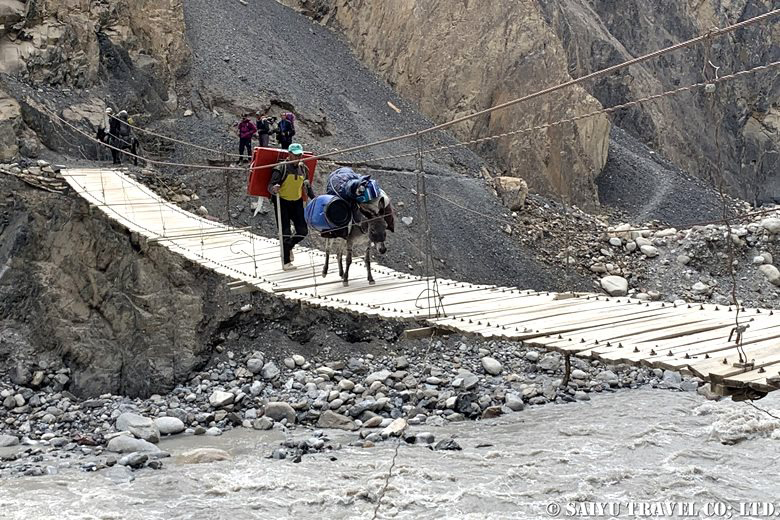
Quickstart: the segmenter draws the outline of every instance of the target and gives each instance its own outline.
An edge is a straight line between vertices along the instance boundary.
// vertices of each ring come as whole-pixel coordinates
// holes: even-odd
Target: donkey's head
[[[392,213],[392,209],[381,197],[375,207],[368,207],[368,205],[361,205],[361,211],[367,218],[368,230],[367,234],[371,244],[376,245],[377,249],[380,254],[384,254],[387,250],[385,245],[387,230],[394,231],[394,227]]]

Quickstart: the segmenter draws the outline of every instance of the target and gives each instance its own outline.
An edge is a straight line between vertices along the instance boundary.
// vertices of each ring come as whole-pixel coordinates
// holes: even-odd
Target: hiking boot
[[[290,262],[283,265],[283,270],[285,271],[289,271],[297,269],[298,268],[291,263],[293,262]]]

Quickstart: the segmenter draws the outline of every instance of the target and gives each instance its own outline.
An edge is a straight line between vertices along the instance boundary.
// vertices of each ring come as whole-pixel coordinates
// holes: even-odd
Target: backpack
[[[290,138],[294,136],[295,132],[294,127],[292,123],[286,119],[283,119],[279,121],[278,127],[278,131],[281,136]]]

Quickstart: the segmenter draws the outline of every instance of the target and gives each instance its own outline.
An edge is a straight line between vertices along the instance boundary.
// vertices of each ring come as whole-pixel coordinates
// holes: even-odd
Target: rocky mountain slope
[[[757,15],[778,7],[773,0],[708,0],[693,2],[627,1],[617,10],[613,1],[540,1],[454,2],[443,0],[424,2],[378,2],[335,0],[285,0],[285,2],[344,34],[359,57],[438,123],[586,74],[634,57]],[[724,84],[713,97],[700,92],[675,96],[617,113],[612,122],[669,158],[675,165],[713,184],[718,180],[714,129],[719,128],[725,179],[731,193],[752,201],[780,198],[780,132],[778,100],[780,73],[769,70],[750,79]],[[709,49],[699,45],[567,90],[453,128],[454,135],[464,140],[505,132],[591,111],[594,107],[614,105],[713,77],[714,71],[706,69],[706,57],[720,67],[720,76],[780,59],[780,25],[775,20],[715,39]],[[606,164],[610,124],[604,118],[594,118],[561,127],[493,141],[475,148],[512,174],[528,179],[531,190],[564,196],[585,207],[594,206],[598,199],[594,181]]]

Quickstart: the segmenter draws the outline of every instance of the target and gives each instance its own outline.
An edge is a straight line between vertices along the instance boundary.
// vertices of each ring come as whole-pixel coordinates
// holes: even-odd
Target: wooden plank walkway
[[[767,309],[746,309],[740,313],[740,323],[749,325],[742,344],[752,365],[740,366],[734,343],[727,340],[734,323],[734,309],[708,304],[675,305],[663,302],[643,302],[595,294],[543,293],[515,288],[472,284],[451,280],[438,280],[438,294],[432,294],[433,281],[372,264],[376,285],[366,283],[364,263],[358,259],[351,269],[350,287],[344,287],[335,273],[324,279],[320,275],[325,253],[313,249],[295,248],[296,271],[281,270],[279,242],[194,215],[165,200],[144,185],[113,169],[73,169],[62,173],[70,186],[84,199],[121,225],[199,264],[235,280],[229,284],[238,291],[261,290],[309,305],[358,314],[425,323],[432,327],[485,337],[517,340],[570,355],[690,372],[708,381],[725,395],[749,389],[765,393],[780,388],[780,316]],[[438,300],[446,315],[437,314],[430,300]]]

